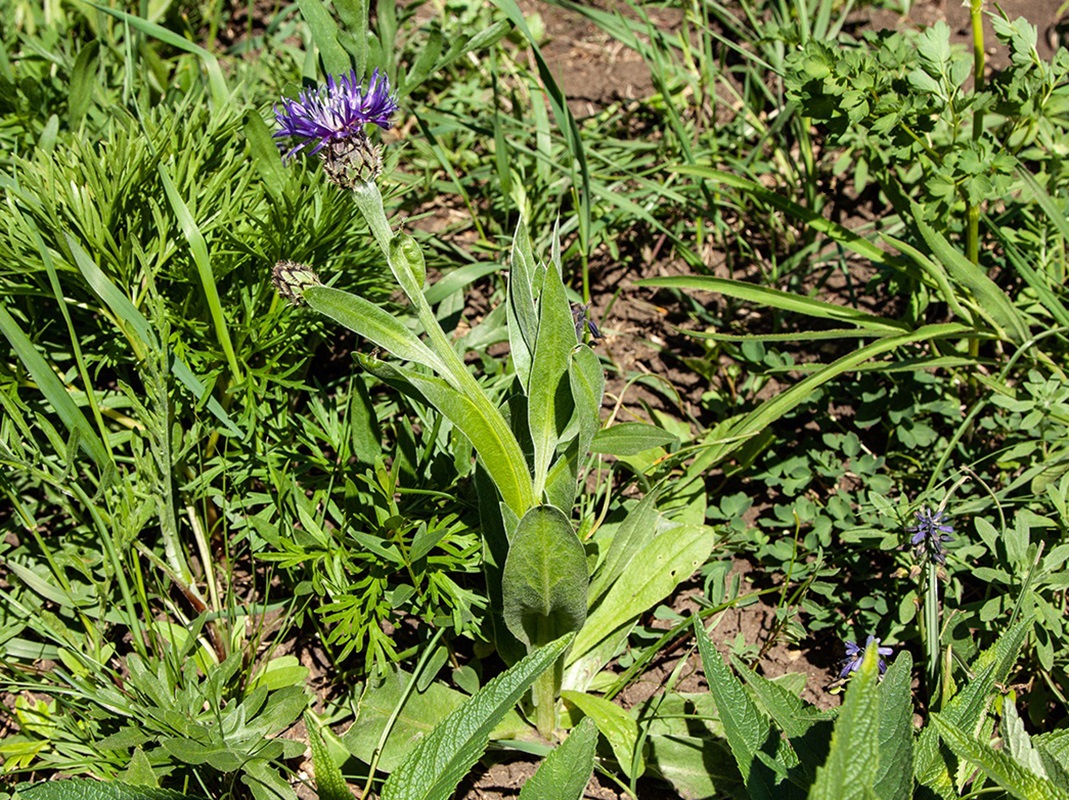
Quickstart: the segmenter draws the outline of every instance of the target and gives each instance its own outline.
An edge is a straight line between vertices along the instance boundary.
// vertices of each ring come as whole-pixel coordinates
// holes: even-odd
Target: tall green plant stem
[[[982,21],[983,0],[970,0],[970,14],[973,42],[973,61],[974,93],[983,90],[985,85],[984,71],[985,67],[984,40]],[[967,200],[967,223],[966,256],[974,264],[979,264],[979,226],[980,210],[979,205]],[[972,141],[978,141],[983,131],[984,115],[982,105],[974,109],[972,132]]]
[[[939,603],[937,566],[929,559],[925,565],[927,585],[924,607],[925,614],[927,669],[927,682],[930,702],[935,701],[940,649],[939,638],[940,627],[939,620]]]
[[[408,265],[400,263],[391,252],[391,242],[394,236],[386,216],[381,195],[375,183],[367,182],[354,188],[353,193],[356,204],[366,220],[373,235],[386,257],[393,274],[411,303],[424,330],[446,370],[445,378],[475,404],[486,418],[498,418],[503,426],[508,427],[501,414],[466,367],[439,323],[422,291],[422,276],[415,276]],[[518,505],[512,509],[520,517],[534,505],[534,491],[528,474],[528,480],[517,480],[519,493]],[[510,455],[508,468],[518,469],[520,464],[526,473],[526,461],[517,444],[514,453]]]

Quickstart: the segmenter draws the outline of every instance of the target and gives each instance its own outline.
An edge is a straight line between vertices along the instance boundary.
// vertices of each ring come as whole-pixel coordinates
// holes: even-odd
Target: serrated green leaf
[[[878,739],[880,729],[879,698],[877,682],[879,657],[876,651],[877,643],[868,646],[860,668],[854,673],[849,684],[844,702],[834,726],[828,760],[817,770],[816,779],[808,796],[812,800],[864,800],[875,797],[874,789],[878,774],[880,753]]]
[[[106,782],[84,779],[63,780],[43,782],[18,790],[15,796],[21,800],[200,800],[199,796],[189,795],[174,791],[116,782]]]
[[[441,723],[424,739],[417,744],[401,767],[392,774],[383,788],[382,800],[446,800],[486,747],[489,734],[538,676],[553,665],[569,645],[572,637],[568,636],[534,651],[504,673],[495,678]]]
[[[775,749],[775,742],[779,737],[773,734],[770,722],[758,709],[739,680],[731,671],[713,645],[700,621],[696,616],[694,623],[696,637],[706,679],[716,704],[717,710],[727,741],[743,779],[748,793],[753,800],[774,800],[779,796],[775,778],[766,761],[758,758],[759,752],[767,755]]]
[[[931,718],[933,726],[955,754],[982,771],[1003,789],[1020,800],[1069,800],[1069,793],[1059,790],[1052,782],[1033,773],[1007,753],[997,750],[968,734],[959,726],[947,720],[943,714],[934,713]]]
[[[944,721],[967,732],[978,733],[984,720],[996,683],[1003,682],[1016,661],[1017,655],[1032,622],[1030,618],[1018,622],[1002,634],[995,644],[979,655],[971,666],[973,678],[954,695],[940,713]],[[929,788],[948,800],[958,796],[946,762],[940,751],[938,730],[933,726],[926,726],[918,738],[914,754],[914,769],[916,782]]]
[[[304,719],[309,738],[315,775],[315,785],[319,800],[352,800],[353,794],[344,778],[339,766],[333,760],[318,728],[319,723],[311,712],[305,711]]]
[[[879,765],[874,784],[874,795],[882,800],[908,800],[913,797],[913,707],[911,691],[912,671],[912,656],[904,649],[890,665],[879,687],[879,726],[878,741]]]
[[[580,800],[593,772],[595,751],[598,737],[598,729],[590,718],[584,718],[571,732],[567,738],[548,755],[535,773],[524,785],[519,794],[519,800]]]

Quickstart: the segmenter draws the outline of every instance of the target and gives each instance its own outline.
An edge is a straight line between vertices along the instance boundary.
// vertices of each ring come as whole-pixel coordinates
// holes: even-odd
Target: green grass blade
[[[218,341],[226,357],[231,374],[235,380],[239,381],[243,378],[232,344],[219,296],[206,243],[200,230],[174,185],[164,165],[160,163],[158,170],[171,207],[177,218],[188,244],[201,281],[202,289],[206,298]]]
[[[979,312],[1004,335],[1019,344],[1029,339],[1029,320],[1012,302],[1002,289],[977,265],[972,262],[950,244],[944,236],[922,220],[919,206],[912,204],[914,223],[937,260],[946,268],[952,279],[969,291],[977,302]]]
[[[195,44],[178,33],[141,18],[116,9],[87,0],[87,4],[101,12],[117,18],[137,30],[177,49],[196,56],[203,62],[208,78],[213,104],[219,108],[225,107],[230,101],[230,93],[218,59],[209,51]]]
[[[860,310],[749,283],[706,276],[677,276],[636,280],[633,285],[663,288],[688,289],[713,292],[785,311],[823,319],[854,324],[860,327],[893,332],[907,330],[908,326],[900,322],[880,317]]]
[[[108,451],[100,437],[73,400],[60,380],[15,320],[4,307],[0,305],[0,331],[5,337],[46,399],[52,406],[69,432],[76,436],[79,444],[100,468],[112,463]]]
[[[419,742],[401,767],[393,772],[383,788],[382,800],[444,800],[451,797],[454,789],[485,749],[490,734],[499,720],[511,709],[536,678],[552,666],[570,644],[571,636],[562,638],[533,652],[511,668],[488,683],[467,702],[437,726],[426,738]]]
[[[824,234],[837,243],[879,265],[889,265],[888,254],[871,242],[846,228],[822,217],[818,213],[797,204],[765,188],[756,182],[725,172],[708,167],[689,165],[675,165],[667,168],[673,172],[691,175],[740,190],[806,223],[810,228]]]

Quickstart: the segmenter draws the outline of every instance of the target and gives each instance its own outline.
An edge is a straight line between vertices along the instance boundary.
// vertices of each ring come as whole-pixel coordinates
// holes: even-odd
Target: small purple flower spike
[[[915,513],[918,523],[906,530],[912,534],[911,541],[918,558],[922,557],[926,554],[937,564],[946,564],[946,551],[943,543],[951,541],[952,537],[947,534],[953,533],[953,527],[942,522],[943,516],[943,511],[933,512],[925,506],[921,511]]]
[[[879,647],[880,640],[869,635],[864,646],[859,645],[853,641],[844,642],[846,654],[839,676],[841,680],[860,668],[867,648],[872,643],[877,644],[877,653],[880,657],[878,664],[878,668],[881,675],[886,671],[886,664],[882,657],[891,655],[893,651],[891,647]]]
[[[283,157],[288,158],[311,144],[311,154],[317,154],[328,144],[363,135],[365,124],[374,123],[384,129],[391,128],[390,116],[399,109],[396,98],[391,96],[388,77],[375,69],[366,88],[359,82],[355,71],[341,77],[328,76],[326,86],[302,91],[297,100],[282,98],[281,105],[274,108],[279,131],[274,134],[275,139],[291,137],[299,140]]]

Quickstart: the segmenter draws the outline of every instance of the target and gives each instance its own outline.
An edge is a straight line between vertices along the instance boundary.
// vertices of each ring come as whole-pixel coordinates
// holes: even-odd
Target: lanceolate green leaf
[[[644,764],[640,752],[638,763],[634,763],[639,737],[639,727],[634,717],[628,711],[612,702],[603,698],[577,691],[563,691],[561,695],[563,699],[577,707],[588,718],[593,720],[602,734],[606,737],[623,772],[630,778],[636,778],[644,772]]]
[[[0,331],[5,337],[41,392],[52,406],[70,433],[77,436],[80,445],[99,467],[103,467],[111,462],[104,444],[55,373],[17,323],[4,308],[0,305]]]
[[[890,665],[879,687],[879,723],[878,738],[879,764],[876,776],[874,793],[877,798],[889,800],[910,800],[913,796],[913,706],[911,692],[912,670],[913,661],[909,651],[903,650]]]
[[[538,331],[535,340],[528,395],[528,418],[534,451],[533,468],[533,491],[536,501],[541,501],[546,478],[558,443],[558,435],[565,427],[568,419],[560,419],[563,413],[571,414],[570,386],[567,377],[570,352],[576,344],[575,328],[561,275],[552,264],[544,272],[542,289],[540,294]]]
[[[854,324],[860,327],[889,332],[908,330],[908,326],[898,321],[884,318],[853,308],[745,282],[705,276],[674,276],[639,280],[633,282],[638,286],[685,289],[714,292],[739,299],[782,310],[822,319]]]
[[[700,525],[679,525],[660,533],[642,547],[628,563],[579,633],[567,661],[573,663],[621,626],[632,621],[669,595],[678,584],[688,579],[708,558],[716,539],[713,529]]]
[[[316,789],[319,800],[351,800],[353,795],[346,782],[338,765],[334,762],[318,728],[318,722],[310,712],[306,711],[304,715],[304,719],[311,749],[315,774]]]
[[[559,510],[551,506],[536,506],[525,514],[512,537],[502,576],[503,614],[506,624],[513,635],[529,646],[541,646],[560,636],[580,629],[586,617],[588,576],[584,548],[567,517]]]
[[[879,710],[880,702],[877,683],[878,671],[878,657],[875,642],[868,647],[861,666],[851,679],[842,708],[835,723],[829,755],[825,765],[818,770],[816,780],[809,794],[810,800],[866,800],[877,797],[874,791],[879,769],[878,735],[880,726]],[[888,796],[885,800],[899,800]]]
[[[584,718],[573,729],[565,740],[548,755],[535,773],[524,785],[519,794],[519,800],[580,800],[593,772],[595,752],[598,738],[598,730],[590,718]]]
[[[1049,780],[1033,773],[1007,753],[993,748],[965,732],[962,728],[948,721],[940,714],[932,714],[932,722],[935,729],[956,755],[982,771],[1003,789],[1019,800],[1069,800],[1069,794],[1061,790]]]
[[[534,295],[536,267],[529,236],[522,218],[517,226],[511,251],[508,285],[507,310],[508,331],[511,355],[522,386],[528,388],[538,324]]]
[[[362,297],[340,290],[324,286],[312,286],[305,289],[302,296],[310,307],[331,318],[379,346],[397,358],[426,366],[442,376],[448,374],[439,357],[432,351],[409,329],[393,315]]]
[[[642,498],[629,512],[614,534],[605,556],[595,572],[590,585],[588,602],[591,609],[617,580],[620,575],[646,544],[656,536],[659,515],[656,506],[660,491],[655,489]]]
[[[679,442],[677,437],[665,430],[649,424],[637,422],[624,422],[599,430],[592,439],[591,452],[621,456],[634,455],[643,451]]]
[[[323,60],[324,67],[328,74],[339,76],[348,74],[352,67],[351,58],[338,41],[339,30],[326,5],[318,0],[298,0],[298,5]]]
[[[393,773],[383,788],[382,800],[446,800],[486,747],[489,735],[497,723],[514,705],[535,679],[554,664],[571,642],[570,635],[534,651],[504,673],[491,681],[441,723],[424,739],[417,744],[402,766]]]
[[[409,386],[421,397],[436,408],[464,434],[473,445],[499,490],[506,505],[520,518],[532,506],[531,481],[523,453],[513,433],[499,413],[490,413],[482,406],[440,378],[422,375],[412,370],[366,358],[361,363],[371,372],[382,379]]]

